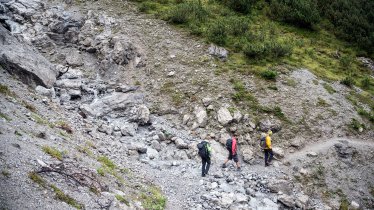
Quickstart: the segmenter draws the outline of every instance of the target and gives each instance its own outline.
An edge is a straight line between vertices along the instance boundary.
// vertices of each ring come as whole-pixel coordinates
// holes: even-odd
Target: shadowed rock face
[[[39,85],[47,87],[52,87],[56,79],[57,72],[54,67],[49,61],[30,46],[25,43],[23,43],[13,36],[2,26],[0,26],[0,64],[12,74],[18,76],[23,82],[32,86],[36,86]]]

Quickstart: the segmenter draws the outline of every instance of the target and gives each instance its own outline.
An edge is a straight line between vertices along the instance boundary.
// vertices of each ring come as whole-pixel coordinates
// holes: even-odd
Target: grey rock
[[[278,147],[273,147],[272,150],[274,154],[274,156],[278,157],[279,158],[284,158],[284,154],[285,156],[284,151],[282,148]]]
[[[316,157],[319,155],[315,152],[308,152],[307,155],[309,157]]]
[[[120,129],[121,129],[121,132],[123,136],[134,136],[136,134],[138,127],[139,126],[135,123],[130,123],[126,122],[125,124],[124,122],[124,126],[123,124]]]
[[[242,120],[243,116],[240,111],[235,111],[233,115],[233,120],[238,123]]]
[[[222,193],[221,201],[221,205],[225,207],[227,207],[231,205],[234,201],[234,193]]]
[[[111,135],[113,132],[113,127],[110,125],[103,124],[99,126],[98,131],[104,133],[109,134],[107,135]]]
[[[351,201],[350,206],[349,205],[350,209],[354,209],[355,210],[360,208],[360,206],[357,202],[353,201]]]
[[[42,86],[37,86],[35,89],[36,92],[40,95],[53,98],[55,96],[55,92],[53,87],[50,89],[48,89]]]
[[[262,119],[259,123],[259,127],[260,131],[265,132],[269,131],[267,130],[272,130],[273,132],[277,132],[281,130],[282,126],[281,127],[281,122],[278,120],[274,120],[270,121],[269,119]]]
[[[4,27],[0,25],[0,37],[2,37],[0,44],[0,65],[4,68],[10,73],[16,75],[25,83],[34,86],[41,85],[50,88],[56,80],[57,72],[52,64],[41,55],[37,51],[27,44],[20,41],[11,35]]]
[[[194,113],[199,127],[205,127],[207,123],[208,119],[207,113],[205,109],[206,108],[200,107],[196,107]]]
[[[227,108],[223,107],[222,107],[218,110],[217,114],[217,118],[220,124],[225,125],[229,124],[233,119],[231,115],[231,114]]]
[[[275,193],[282,192],[288,194],[292,193],[294,187],[293,183],[283,179],[271,179],[267,184],[268,189],[269,187],[270,192]]]
[[[162,146],[161,145],[157,140],[153,140],[151,143],[152,149],[153,147],[156,151],[160,152],[162,150]]]
[[[355,148],[348,145],[348,142],[340,142],[335,144],[334,145],[335,149],[339,157],[346,159],[348,158],[352,158],[353,153],[357,150]]]
[[[109,114],[117,116],[124,116],[128,115],[129,111],[130,110],[143,101],[143,95],[139,94],[131,93],[123,93],[113,92],[113,93],[95,101],[90,104],[84,104],[79,107],[86,115],[101,117]],[[134,119],[144,121],[142,122],[149,120],[149,109],[144,109],[144,114],[143,118],[139,119],[138,115],[143,116],[142,109],[138,110],[136,107],[133,114],[136,115]]]
[[[82,81],[78,79],[72,79],[74,80],[68,79],[64,79],[60,80],[57,80],[55,84],[58,87],[69,89],[80,89],[82,86]]]
[[[178,137],[175,141],[176,147],[179,149],[187,149],[189,148],[187,143],[185,143],[185,141],[183,139],[179,138]]]
[[[252,161],[254,158],[252,149],[248,146],[244,146],[241,148],[243,159],[243,161],[247,163],[252,163]]]
[[[299,149],[303,147],[304,145],[305,139],[304,139],[300,137],[297,137],[293,139],[290,141],[291,146]]]
[[[212,103],[213,99],[208,97],[207,98],[203,98],[202,101],[204,106],[206,107],[210,105]]]
[[[235,198],[237,199],[235,199],[237,203],[246,203],[248,201],[248,197],[246,195],[242,194],[235,194]]]
[[[66,61],[69,66],[76,67],[82,66],[84,63],[83,64],[83,59],[80,53],[78,52],[80,51],[72,50],[71,52],[66,55]]]
[[[224,48],[216,46],[212,44],[209,48],[208,51],[209,54],[217,57],[222,60],[226,60],[228,56],[228,51]]]
[[[286,206],[291,208],[295,207],[295,203],[294,199],[290,196],[284,194],[279,196],[278,197],[278,201],[285,205]]]
[[[5,4],[9,7],[9,9],[15,13],[20,15],[24,17],[30,17],[36,13],[36,11],[37,11],[44,7],[44,5],[41,0],[15,0],[17,1],[12,1]]]
[[[136,107],[135,108],[135,114],[132,119],[134,121],[141,125],[144,125],[149,123],[150,119],[150,111],[146,105],[142,104]]]
[[[305,209],[307,207],[309,200],[309,196],[305,195],[302,194],[302,195],[297,196],[296,201],[296,206],[300,208]]]
[[[182,124],[183,123],[185,125],[188,123],[191,117],[191,116],[187,114],[183,116]]]
[[[151,148],[147,148],[147,157],[152,160],[154,159],[158,159],[159,157],[159,152],[156,150]]]

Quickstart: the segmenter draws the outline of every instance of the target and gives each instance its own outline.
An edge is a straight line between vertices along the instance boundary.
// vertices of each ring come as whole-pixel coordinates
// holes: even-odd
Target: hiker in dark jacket
[[[202,177],[206,177],[204,176],[207,175],[210,167],[211,161],[211,151],[212,151],[211,147],[209,143],[205,141],[201,141],[197,146],[198,150],[198,153],[202,160]]]
[[[237,141],[235,137],[231,137],[233,138],[228,139],[226,143],[226,147],[229,152],[229,155],[226,161],[223,163],[222,168],[226,168],[227,167],[226,165],[229,160],[234,160],[235,164],[236,162],[237,170],[240,170],[241,168],[239,162],[237,151]]]

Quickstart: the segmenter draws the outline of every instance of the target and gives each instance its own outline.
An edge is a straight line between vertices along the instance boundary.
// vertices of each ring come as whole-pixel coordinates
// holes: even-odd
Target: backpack
[[[232,139],[230,138],[231,139],[227,139],[226,144],[226,149],[229,151],[233,150],[232,149]]]
[[[260,140],[260,147],[263,149],[267,148],[266,147],[266,135],[265,137],[261,137]]]
[[[208,148],[208,142],[204,141],[200,142],[198,145],[197,143],[198,153],[201,158],[205,158],[209,157],[209,152],[207,146]]]

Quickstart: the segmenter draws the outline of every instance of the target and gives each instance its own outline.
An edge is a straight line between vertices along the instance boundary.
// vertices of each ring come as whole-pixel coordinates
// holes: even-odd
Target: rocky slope
[[[276,83],[278,94],[263,88],[266,84],[249,75],[244,86],[258,97],[260,103],[280,106],[288,118],[294,123],[290,125],[270,115],[258,120],[230,100],[233,93],[229,79],[216,75],[217,61],[210,54],[218,53],[223,58],[227,51],[212,47],[208,53],[208,46],[168,26],[163,22],[138,14],[130,3],[121,1],[48,1],[0,0],[1,121],[1,163],[2,175],[0,204],[7,209],[41,208],[132,209],[162,209],[164,200],[158,189],[167,197],[166,209],[334,209],[347,203],[353,208],[371,209],[373,205],[373,132],[365,130],[359,142],[345,136],[352,133],[344,127],[352,117],[358,118],[353,106],[343,97],[347,90],[339,84],[332,84],[336,92],[330,95],[323,87],[324,83],[306,70],[286,71]],[[241,156],[244,162],[243,170],[238,172],[232,166],[224,170],[219,167],[227,154],[221,144],[229,137],[229,132],[239,136]],[[279,132],[274,135],[275,151],[278,159],[271,168],[264,168],[257,142],[258,133],[270,129]],[[208,139],[214,147],[213,165],[209,177],[200,179],[200,165],[195,146],[201,139]],[[343,142],[329,138],[342,135]],[[311,146],[311,140],[316,141],[319,146]],[[351,193],[358,187],[357,193]]]

